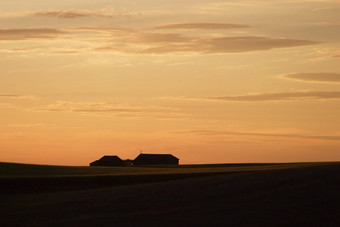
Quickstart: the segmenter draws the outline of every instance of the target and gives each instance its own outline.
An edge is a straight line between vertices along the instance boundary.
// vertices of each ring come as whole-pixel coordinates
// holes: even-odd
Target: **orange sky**
[[[322,161],[340,161],[340,2],[336,0],[237,0],[219,1],[203,0],[187,1],[141,0],[137,1],[109,0],[34,0],[30,1],[2,0],[0,6],[0,161],[66,165],[84,165],[105,155],[118,155],[123,159],[136,157],[142,149],[144,153],[170,153],[180,158],[180,163],[277,162]]]

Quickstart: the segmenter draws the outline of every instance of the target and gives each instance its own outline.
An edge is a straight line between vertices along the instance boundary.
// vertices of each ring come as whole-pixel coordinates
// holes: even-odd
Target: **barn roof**
[[[104,161],[115,160],[122,160],[117,156],[103,156],[103,157],[98,160],[100,160]]]
[[[170,154],[141,154],[135,158],[137,159],[141,159],[139,158],[146,160],[144,159],[151,160],[156,160],[163,159],[161,160],[168,159],[174,159],[179,160],[178,158]]]
[[[106,166],[115,165],[120,165],[124,162],[117,156],[104,156],[98,160],[95,161],[90,163],[90,165],[102,165]]]

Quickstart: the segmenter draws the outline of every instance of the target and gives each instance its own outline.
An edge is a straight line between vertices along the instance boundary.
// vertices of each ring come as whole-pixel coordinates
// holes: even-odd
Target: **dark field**
[[[188,226],[340,226],[340,163],[306,163],[284,164],[234,164],[212,165],[196,165],[173,167],[146,167],[102,168],[46,166],[0,163],[1,200],[0,213],[0,226]]]

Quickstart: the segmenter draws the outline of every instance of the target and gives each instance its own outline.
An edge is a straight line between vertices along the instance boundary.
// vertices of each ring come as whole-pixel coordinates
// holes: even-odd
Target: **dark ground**
[[[0,197],[0,226],[210,226],[340,226],[340,163],[330,163],[321,165],[287,169],[244,172],[166,181],[143,184],[126,185],[82,190],[29,193],[3,193]]]

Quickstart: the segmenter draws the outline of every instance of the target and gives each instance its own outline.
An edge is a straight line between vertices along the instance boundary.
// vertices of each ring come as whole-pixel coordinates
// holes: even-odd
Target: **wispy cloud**
[[[336,83],[340,83],[340,74],[338,73],[295,73],[291,74],[283,75],[282,78],[291,79],[300,81],[311,82],[319,82]]]
[[[151,46],[159,45],[176,44],[187,44],[196,40],[197,40],[197,38],[180,34],[165,33],[148,33],[138,32],[134,32],[132,33],[128,33],[122,34],[121,38],[116,38],[111,41],[116,42],[124,43],[132,45],[133,44]]]
[[[80,9],[58,10],[34,11],[36,12],[24,12],[6,13],[1,15],[1,17],[15,17],[51,17],[65,19],[71,19],[87,17],[101,17],[105,18],[128,17],[137,16],[141,14],[137,12],[126,12],[114,9],[109,7],[110,8],[105,8],[93,10]]]
[[[340,136],[338,135],[313,135],[295,134],[291,134],[271,133],[249,132],[226,131],[222,131],[204,130],[195,130],[193,131],[186,131],[178,132],[176,133],[192,134],[204,136],[242,136],[273,137],[289,138],[296,139],[308,139],[325,140],[340,141]]]
[[[78,102],[74,103],[74,102],[59,101],[54,104],[51,104],[43,108],[36,109],[34,109],[39,111],[60,112],[69,112],[90,113],[135,113],[142,112],[142,109],[138,107],[129,107],[121,105],[117,105],[109,103],[101,102]]]
[[[18,98],[23,97],[21,95],[17,95],[7,94],[0,94],[0,98]]]
[[[30,128],[43,127],[43,128],[47,127],[51,128],[49,127],[54,127],[58,126],[54,124],[36,123],[32,123],[30,124],[12,124],[8,125],[9,127],[18,128]]]
[[[340,99],[340,91],[297,91],[295,92],[276,92],[260,93],[241,95],[234,96],[230,95],[226,96],[222,96],[200,97],[175,97],[172,99],[177,99],[199,101],[207,101],[230,102],[247,102],[270,101],[283,101],[306,100],[317,100],[336,99]]]
[[[71,19],[69,18],[89,17],[101,17],[108,18],[125,17],[139,16],[139,13],[129,13],[121,12],[111,9],[100,9],[98,10],[68,10],[60,11],[56,10],[52,11],[47,11],[35,12],[31,14],[32,16],[43,17],[49,17],[66,18]]]
[[[61,101],[57,101],[56,103],[45,106],[47,107],[33,109],[33,111],[46,112],[67,112],[74,113],[89,114],[99,116],[112,116],[133,118],[140,117],[146,118],[165,119],[175,119],[188,118],[188,116],[180,112],[176,109],[166,107],[158,106],[145,106],[125,104],[119,104],[104,102],[75,102]]]
[[[178,24],[171,24],[154,27],[153,29],[228,29],[241,28],[245,28],[250,27],[249,25],[241,24],[237,24],[219,23],[182,23]]]
[[[35,134],[31,133],[15,132],[17,133],[12,132],[14,133],[0,133],[0,142],[6,142],[4,143],[10,142],[8,143],[13,143],[13,141],[18,141],[23,140],[27,138],[31,137]]]
[[[46,11],[34,12],[29,14],[30,16],[41,17],[49,17],[66,18],[70,18],[87,17],[95,15],[98,15],[93,12],[89,11],[79,11],[69,10],[66,10],[62,11]]]
[[[234,53],[267,50],[279,48],[296,47],[300,46],[321,44],[318,42],[314,41],[283,38],[257,37],[253,36],[235,37],[222,37],[216,38],[194,37],[177,34],[143,34],[135,36],[135,33],[133,38],[128,38],[123,41],[119,40],[113,40],[114,45],[105,46],[97,49],[97,50],[108,51],[112,51],[117,50],[116,42],[126,42],[124,43],[132,46],[124,51],[134,53],[162,54],[180,52],[191,52],[204,54],[223,53]],[[143,45],[138,47],[135,45]],[[133,39],[133,42],[128,41]]]
[[[6,29],[0,30],[0,40],[10,40],[12,41],[34,39],[54,39],[59,38],[63,39],[67,38],[82,44],[82,51],[76,50],[70,48],[65,52],[56,52],[63,54],[71,54],[83,52],[83,50],[90,52],[115,52],[131,54],[153,54],[190,53],[202,54],[237,53],[268,50],[282,48],[296,47],[321,44],[321,42],[315,41],[298,39],[252,36],[247,36],[227,37],[221,34],[203,34],[194,36],[181,33],[166,33],[148,32],[151,30],[120,28],[96,27],[77,27],[71,28],[48,29],[44,28],[12,29]],[[192,24],[181,24],[181,26],[192,28],[230,27],[232,24],[211,24],[207,23],[197,24]],[[43,49],[48,53],[56,53],[47,47]],[[246,26],[244,25],[232,25],[235,26]]]
[[[28,28],[26,29],[0,29],[0,40],[17,40],[38,39],[51,39],[62,36],[68,34],[58,29],[46,28]]]
[[[171,52],[184,51],[206,53],[225,53],[246,52],[264,50],[268,50],[276,48],[294,47],[299,46],[319,44],[318,42],[311,41],[305,40],[301,40],[281,38],[255,37],[232,37],[210,38],[204,39],[204,38],[194,42],[188,43],[189,45],[186,47],[182,45],[178,45],[159,47],[147,49],[146,52],[155,53]]]
[[[14,107],[12,104],[8,103],[0,103],[0,108],[10,108]]]
[[[26,95],[10,94],[0,94],[0,99],[38,99],[35,97],[30,95]]]
[[[85,26],[82,27],[78,27],[64,28],[62,29],[71,32],[83,32],[81,31],[88,32],[90,31],[95,32],[102,32],[112,34],[112,33],[116,34],[123,33],[121,34],[128,33],[134,33],[139,31],[136,29],[127,28],[121,27],[101,27],[91,26],[93,27]]]
[[[247,95],[235,96],[219,96],[207,98],[208,99],[218,101],[269,101],[290,100],[296,100],[317,99],[339,99],[340,97],[340,91],[299,91],[297,92],[287,92],[269,93],[251,94]]]

